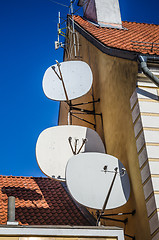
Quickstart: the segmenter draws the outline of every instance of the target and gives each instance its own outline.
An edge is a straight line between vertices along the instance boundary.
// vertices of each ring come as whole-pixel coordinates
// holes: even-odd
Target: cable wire
[[[66,5],[55,1],[53,0],[48,0],[59,5],[69,8],[70,7]]]

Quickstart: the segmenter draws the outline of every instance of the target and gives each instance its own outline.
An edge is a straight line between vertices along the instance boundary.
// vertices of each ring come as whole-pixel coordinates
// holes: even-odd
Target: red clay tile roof
[[[35,177],[22,177],[4,176],[0,176],[0,224],[7,224],[7,218],[8,196],[15,196],[15,204],[16,220],[22,225],[65,225],[84,226],[88,226],[92,225],[90,215],[86,216],[85,213],[80,210],[71,198],[61,183],[52,179],[47,178]]]
[[[103,27],[99,27],[93,24],[79,16],[74,16],[74,20],[84,29],[102,43],[109,47],[136,52],[139,52],[145,54],[158,54],[159,56],[159,25],[131,22],[124,21],[123,20],[122,25],[125,29],[126,30],[120,29],[111,28]],[[144,47],[141,45],[145,45]]]

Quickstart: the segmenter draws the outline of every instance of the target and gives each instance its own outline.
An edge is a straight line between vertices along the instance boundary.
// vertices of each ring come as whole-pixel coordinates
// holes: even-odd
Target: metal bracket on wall
[[[131,216],[135,215],[136,211],[137,210],[133,210],[132,212],[123,213],[111,214],[105,214],[101,216],[107,216],[105,217],[110,216],[118,216],[129,215],[133,215]]]
[[[125,234],[123,235],[134,240],[136,239],[135,236],[127,235],[129,234]]]
[[[76,116],[82,114],[89,115],[93,115],[95,120],[95,116],[101,116],[101,120],[102,118],[102,113],[97,113],[95,112],[95,108],[94,104],[101,101],[99,100],[101,99],[94,100],[93,98],[93,101],[86,102],[84,103],[72,104],[72,102],[70,101],[68,102],[67,100],[66,103],[67,103],[69,107],[70,119],[70,124],[72,124],[72,117],[74,117],[80,120],[90,124],[96,129],[96,123],[97,122],[93,123],[85,119],[78,116]],[[77,106],[87,105],[89,104],[93,104],[93,110],[89,110],[78,107]]]
[[[137,210],[133,210],[132,212],[123,213],[109,214],[102,214],[101,216],[99,211],[96,212],[97,216],[97,219],[104,219],[106,220],[119,222],[124,223],[126,225],[128,221],[128,218],[122,219],[124,220],[114,218],[110,218],[110,216],[118,216],[129,215],[133,215],[131,216],[135,215],[136,211]],[[127,235],[129,234],[124,233],[125,236],[134,240],[135,240],[135,236]]]

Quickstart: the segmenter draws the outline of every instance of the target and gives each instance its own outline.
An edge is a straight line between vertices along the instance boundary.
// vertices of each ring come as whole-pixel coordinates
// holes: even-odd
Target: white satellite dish
[[[100,210],[111,209],[119,207],[123,205],[128,201],[130,193],[130,185],[128,176],[126,171],[122,163],[116,158],[112,156],[107,154],[97,153],[81,153],[74,156],[68,161],[66,169],[66,180],[67,186],[72,196],[76,201],[85,206],[91,208]],[[116,173],[116,177],[114,181],[113,186],[112,183]],[[112,184],[111,192],[110,190]]]
[[[99,136],[94,130],[84,127],[72,125],[66,125],[53,127],[46,129],[39,135],[36,146],[36,156],[38,164],[43,173],[49,177],[53,177],[58,180],[65,180],[65,169],[67,162],[74,154],[78,154],[80,152],[100,152],[104,153],[105,151],[104,144]]]
[[[90,89],[92,85],[93,78],[91,69],[88,64],[82,61],[65,61],[67,62],[58,63],[48,68],[45,73],[43,79],[43,89],[45,94],[49,99],[61,101],[72,100],[82,96],[86,94]]]

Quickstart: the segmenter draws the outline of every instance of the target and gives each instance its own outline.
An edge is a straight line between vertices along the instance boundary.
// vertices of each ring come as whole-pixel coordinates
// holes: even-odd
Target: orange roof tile
[[[63,183],[48,178],[34,177],[22,177],[4,176],[0,176],[0,224],[7,224],[7,218],[8,196],[15,196],[15,203],[16,221],[23,225],[67,225],[84,226],[88,226],[93,225],[93,217],[88,213],[86,209],[81,210],[78,206],[72,199]]]
[[[159,55],[159,25],[131,22],[124,21],[123,20],[122,25],[124,29],[119,29],[104,27],[100,27],[86,20],[79,16],[74,16],[74,19],[76,23],[77,23],[90,34],[102,43],[109,47],[116,48],[129,51],[138,52],[144,54],[155,54]]]

